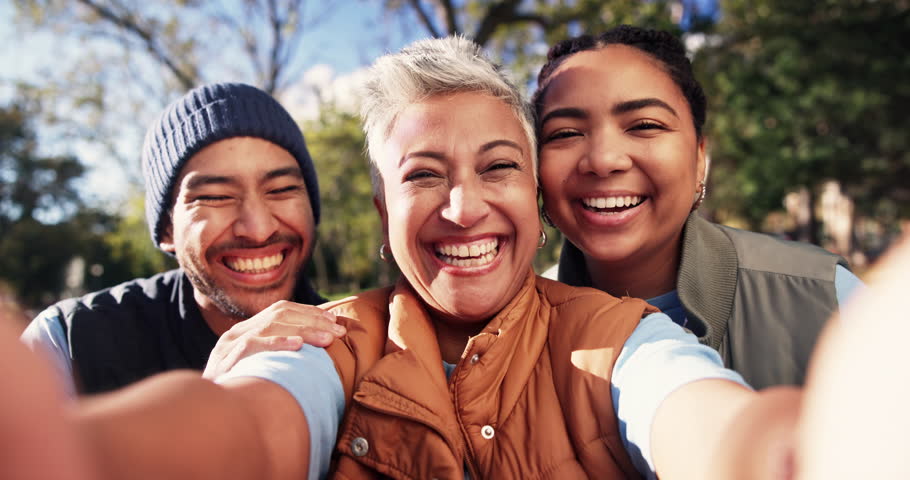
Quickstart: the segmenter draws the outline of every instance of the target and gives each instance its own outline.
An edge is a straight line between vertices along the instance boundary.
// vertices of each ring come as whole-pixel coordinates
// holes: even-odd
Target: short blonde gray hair
[[[481,92],[503,101],[513,110],[527,137],[535,180],[537,176],[537,153],[533,114],[530,105],[502,66],[491,61],[477,44],[461,36],[452,36],[444,38],[419,40],[404,48],[400,52],[385,55],[376,60],[369,69],[362,93],[361,114],[371,165],[374,193],[382,199],[382,179],[377,170],[377,157],[380,147],[390,134],[399,115],[409,105],[436,96],[470,92]]]

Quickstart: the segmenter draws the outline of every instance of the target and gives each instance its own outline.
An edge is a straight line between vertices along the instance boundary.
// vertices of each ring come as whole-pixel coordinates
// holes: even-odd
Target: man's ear
[[[159,242],[159,248],[164,251],[169,253],[174,254],[176,249],[173,239],[172,225],[169,221],[167,225],[162,233],[161,238]]]
[[[379,214],[381,218],[383,241],[387,246],[389,242],[388,235],[388,216],[385,205],[384,201],[374,194],[373,199],[373,203]]]

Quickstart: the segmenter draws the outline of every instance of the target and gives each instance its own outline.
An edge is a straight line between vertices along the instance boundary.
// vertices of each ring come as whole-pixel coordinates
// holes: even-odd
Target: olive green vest
[[[801,385],[804,381],[809,359],[822,327],[838,306],[834,282],[836,265],[847,266],[842,258],[813,245],[776,239],[770,236],[714,224],[692,213],[684,226],[681,262],[677,279],[677,292],[688,317],[688,327],[699,336],[699,340],[720,352],[726,366],[737,371],[755,388],[784,384]],[[577,286],[592,286],[582,252],[566,240],[560,256],[558,280]]]

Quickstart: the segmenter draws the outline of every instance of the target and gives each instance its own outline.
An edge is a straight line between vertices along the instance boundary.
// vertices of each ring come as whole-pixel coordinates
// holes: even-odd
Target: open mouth
[[[281,264],[285,257],[285,252],[284,251],[271,255],[259,257],[225,257],[223,263],[230,269],[238,273],[253,274],[265,273],[277,269]]]
[[[477,267],[489,264],[494,260],[499,250],[499,241],[496,237],[473,242],[453,244],[436,244],[434,248],[436,256],[443,262],[450,265],[458,267]]]
[[[643,203],[649,197],[636,195],[634,196],[619,196],[597,197],[583,198],[582,203],[584,208],[589,211],[605,215],[616,214],[635,208]]]

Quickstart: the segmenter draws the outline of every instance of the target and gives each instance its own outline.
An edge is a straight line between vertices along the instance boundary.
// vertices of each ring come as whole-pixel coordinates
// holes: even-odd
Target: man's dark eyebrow
[[[579,108],[573,107],[567,107],[565,108],[561,108],[555,109],[549,112],[541,119],[540,124],[542,126],[549,120],[552,118],[563,118],[584,119],[588,118],[587,112]]]
[[[192,190],[209,185],[232,184],[236,183],[236,181],[233,177],[212,175],[198,175],[190,178],[187,183],[186,188],[188,190]]]
[[[643,98],[621,102],[614,105],[611,110],[612,114],[617,115],[649,107],[655,107],[662,108],[668,111],[678,118],[677,112],[667,103],[657,98]]]
[[[209,175],[197,175],[189,179],[186,186],[186,190],[192,190],[210,185],[229,185],[238,183],[236,178],[231,176]],[[272,170],[265,174],[262,181],[266,181],[281,177],[290,176],[301,180],[303,176],[299,166],[288,167]]]
[[[263,179],[264,181],[270,180],[281,177],[289,176],[293,177],[297,179],[303,179],[303,175],[299,166],[294,166],[272,170],[266,173]]]
[[[491,141],[481,146],[479,150],[481,152],[486,152],[500,146],[504,146],[513,148],[523,153],[522,149],[519,144],[513,141],[504,139],[497,140]]]

